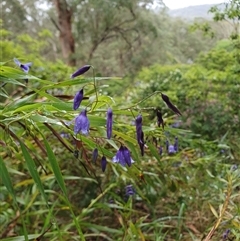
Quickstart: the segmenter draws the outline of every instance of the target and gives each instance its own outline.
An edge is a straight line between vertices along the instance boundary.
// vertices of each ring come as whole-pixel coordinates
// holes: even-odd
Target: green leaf
[[[44,144],[45,144],[48,156],[48,159],[52,168],[53,172],[58,183],[60,187],[66,198],[67,198],[67,192],[66,188],[61,171],[59,167],[58,163],[54,154],[49,144],[43,136],[44,140]]]
[[[5,185],[8,191],[11,195],[15,203],[17,204],[16,196],[14,190],[11,180],[9,173],[1,156],[0,157],[0,176],[4,185]]]
[[[48,207],[48,202],[46,194],[45,194],[43,186],[38,172],[37,169],[36,165],[33,159],[32,159],[25,146],[21,141],[20,144],[24,158],[26,162],[28,169],[33,179],[37,186],[37,187],[45,200],[45,201]]]

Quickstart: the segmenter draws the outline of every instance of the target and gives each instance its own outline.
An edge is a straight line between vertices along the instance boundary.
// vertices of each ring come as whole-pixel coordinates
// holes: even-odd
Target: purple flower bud
[[[113,117],[113,113],[111,108],[109,108],[107,112],[107,121],[106,125],[107,129],[107,138],[110,139],[112,135],[112,131]]]
[[[87,117],[87,113],[86,109],[84,110],[76,117],[75,122],[74,129],[74,133],[76,134],[80,132],[85,135],[88,135],[90,125],[89,121]]]
[[[91,66],[92,65],[85,65],[79,69],[71,75],[71,78],[74,78],[83,74],[89,70]]]
[[[76,110],[78,109],[80,105],[82,100],[83,100],[83,89],[82,89],[78,92],[77,93],[74,98],[73,105],[73,109]]]
[[[174,149],[176,153],[177,151],[178,153],[178,137],[175,137]]]
[[[107,163],[106,157],[104,155],[101,160],[101,165],[103,173],[106,169]]]
[[[142,130],[142,116],[140,115],[138,115],[135,121],[136,125],[136,129],[137,139],[141,152],[142,156],[144,155],[144,134]]]
[[[32,64],[31,62],[23,64],[22,64],[18,59],[14,58],[14,62],[17,64],[15,65],[18,65],[27,75]]]
[[[142,128],[142,116],[140,115],[138,115],[135,122],[136,122],[136,129],[137,139],[138,143],[141,142]]]
[[[93,151],[92,156],[92,160],[95,165],[98,155],[98,150],[96,147]]]

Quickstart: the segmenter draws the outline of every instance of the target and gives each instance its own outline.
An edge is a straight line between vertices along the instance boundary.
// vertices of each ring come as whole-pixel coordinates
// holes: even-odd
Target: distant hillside
[[[169,15],[173,17],[179,17],[184,19],[188,19],[201,18],[210,19],[212,18],[212,14],[208,12],[210,8],[216,5],[217,4],[207,4],[203,5],[191,6],[185,8],[170,10],[169,11]]]

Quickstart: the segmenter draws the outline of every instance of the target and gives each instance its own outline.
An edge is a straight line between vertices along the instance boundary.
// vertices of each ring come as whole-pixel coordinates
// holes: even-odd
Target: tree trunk
[[[75,53],[75,43],[72,32],[71,22],[72,16],[72,12],[69,8],[67,4],[66,0],[54,0],[54,4],[55,4],[58,16],[58,28],[60,32],[60,37],[59,35],[61,47],[63,55],[64,58],[69,66],[75,66],[76,64],[76,60],[74,55]]]

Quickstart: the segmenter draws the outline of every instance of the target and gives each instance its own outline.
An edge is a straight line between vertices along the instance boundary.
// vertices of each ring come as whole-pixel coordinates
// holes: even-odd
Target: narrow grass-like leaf
[[[65,199],[68,205],[70,210],[73,217],[74,222],[77,229],[80,237],[82,241],[85,241],[85,239],[80,226],[72,209],[71,204],[68,199],[66,187],[64,182],[62,174],[55,156],[50,146],[42,134],[44,140],[44,144],[45,144],[48,156],[49,161],[50,163],[56,179],[65,197]]]
[[[20,143],[21,149],[29,171],[40,192],[45,200],[45,201],[48,207],[48,202],[46,194],[45,194],[43,186],[38,172],[37,169],[36,165],[34,161],[28,152],[28,151],[25,146],[21,141]]]
[[[4,185],[5,185],[8,191],[11,195],[15,203],[17,204],[16,198],[12,184],[9,173],[1,157],[0,158],[0,176]]]
[[[24,240],[28,241],[28,236],[26,228],[25,222],[22,215],[16,199],[16,196],[14,190],[9,173],[6,166],[5,165],[1,156],[0,157],[0,176],[4,185],[5,185],[7,189],[11,195],[14,201],[17,208],[20,212],[21,224],[22,222],[24,235]]]
[[[58,183],[61,189],[65,196],[66,197],[67,197],[67,193],[65,184],[63,179],[62,174],[57,161],[55,156],[49,144],[44,137],[44,143],[46,147],[46,150],[48,155],[48,159],[52,168],[53,172]]]

